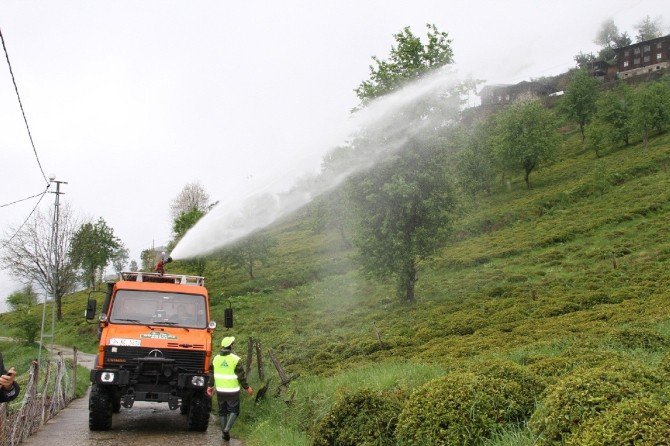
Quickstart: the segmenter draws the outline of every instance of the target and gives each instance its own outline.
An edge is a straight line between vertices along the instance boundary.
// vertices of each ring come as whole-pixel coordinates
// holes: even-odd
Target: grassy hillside
[[[559,394],[580,395],[568,386],[590,380],[588,373],[607,369],[633,383],[647,382],[662,374],[670,351],[670,174],[670,134],[653,139],[646,153],[639,144],[613,150],[596,160],[592,152],[582,153],[577,135],[567,135],[556,163],[534,174],[532,190],[526,190],[522,178],[515,178],[489,196],[479,196],[464,204],[454,239],[435,258],[421,265],[415,305],[398,302],[392,285],[368,281],[359,274],[352,259],[353,251],[343,247],[336,232],[314,233],[309,209],[272,230],[278,243],[271,261],[257,269],[257,279],[249,282],[241,271],[225,272],[214,259],[208,262],[206,274],[216,316],[223,317],[223,294],[231,299],[236,311],[236,326],[231,333],[238,337],[240,354],[248,335],[273,348],[289,373],[301,375],[291,386],[295,398],[270,396],[257,406],[244,396],[243,416],[236,428],[250,445],[307,444],[325,433],[337,414],[318,424],[337,402],[359,389],[369,389],[395,409],[394,415],[423,398],[421,389],[412,397],[413,392],[426,382],[447,375],[468,382],[468,371],[484,376],[492,364],[503,364],[501,370],[530,375],[543,385],[515,390],[534,403],[530,409],[508,420],[502,416],[496,422],[496,435],[478,442],[491,445],[531,445],[541,433],[546,444],[561,444],[569,435],[552,441],[551,432],[565,430],[555,423],[564,416],[555,407],[574,407],[557,399]],[[65,319],[58,327],[58,343],[74,343],[89,352],[95,345],[94,328],[83,321],[85,292],[66,298]],[[608,408],[604,405],[582,414],[580,420],[596,420],[584,429],[597,429],[598,413]],[[412,428],[410,409],[401,416],[383,418],[399,424],[399,430]],[[664,387],[657,383],[642,394],[667,402]],[[0,318],[2,332],[12,326],[12,314]],[[381,334],[382,344],[376,339],[375,326]],[[368,422],[358,417],[349,424]],[[224,336],[224,330],[217,330],[217,340]],[[619,370],[621,364],[629,364],[631,369]],[[451,385],[443,380],[431,386]]]

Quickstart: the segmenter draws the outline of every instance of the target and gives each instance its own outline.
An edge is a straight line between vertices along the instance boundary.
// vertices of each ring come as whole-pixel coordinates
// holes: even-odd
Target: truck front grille
[[[205,363],[205,352],[173,349],[158,349],[142,347],[120,347],[106,346],[104,356],[104,367],[134,367],[137,363],[136,359],[149,356],[149,353],[155,350],[159,350],[162,354],[156,356],[175,360],[175,366],[182,371],[203,373]]]

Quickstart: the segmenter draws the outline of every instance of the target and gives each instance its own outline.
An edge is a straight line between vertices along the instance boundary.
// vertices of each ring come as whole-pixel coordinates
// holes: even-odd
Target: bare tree
[[[173,200],[170,206],[172,221],[176,220],[181,215],[195,209],[204,213],[208,212],[209,195],[201,184],[197,181],[195,182],[186,184],[179,194]]]
[[[34,282],[50,296],[55,296],[58,320],[62,320],[62,313],[61,302],[64,295],[74,290],[78,277],[68,254],[73,235],[79,225],[76,221],[70,208],[66,205],[61,204],[58,229],[57,242],[54,246],[52,229],[53,209],[46,214],[38,212],[17,232],[16,228],[9,227],[2,243],[3,248],[0,257],[3,267],[15,275],[17,280],[26,285]]]

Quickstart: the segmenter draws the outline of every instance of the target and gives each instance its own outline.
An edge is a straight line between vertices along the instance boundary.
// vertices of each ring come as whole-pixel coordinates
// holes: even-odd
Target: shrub
[[[546,382],[540,377],[525,367],[510,361],[498,360],[491,360],[474,363],[469,367],[472,372],[492,378],[500,379],[514,382],[520,386],[520,393],[514,398],[521,404],[521,418],[527,418],[534,411],[536,401],[546,386]]]
[[[615,446],[626,445],[653,446],[666,444],[670,438],[670,407],[664,405],[654,398],[642,398],[623,401],[585,424],[582,429],[565,444],[571,446]]]
[[[631,349],[644,349],[653,351],[657,351],[662,349],[668,347],[669,343],[667,338],[656,332],[648,329],[640,328],[627,328],[618,331],[614,336],[615,341],[624,348]]]
[[[668,375],[670,375],[670,353],[667,353],[662,359],[659,365],[660,370],[664,373]]]
[[[428,445],[437,446],[477,444],[480,440],[489,436],[503,425],[517,421],[522,408],[517,398],[521,391],[520,386],[514,382],[467,373],[453,373],[429,382],[420,387],[410,396],[399,417],[396,433],[399,445],[407,446],[414,445]]]
[[[640,365],[623,363],[619,361],[613,361],[594,368],[578,368],[551,387],[547,396],[531,417],[530,428],[543,439],[540,444],[560,445],[583,423],[625,399],[644,395],[651,392],[658,384],[658,379],[652,370]]]
[[[399,401],[395,397],[366,390],[361,390],[346,396],[335,404],[327,415],[316,425],[313,446],[390,446],[395,444],[394,433],[401,408]]]

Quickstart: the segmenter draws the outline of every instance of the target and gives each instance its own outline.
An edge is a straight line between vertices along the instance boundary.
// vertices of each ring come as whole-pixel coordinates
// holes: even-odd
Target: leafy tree
[[[204,213],[208,211],[210,206],[208,205],[209,199],[209,195],[201,184],[198,181],[186,184],[178,195],[175,197],[170,205],[171,217],[174,222],[180,215],[189,212],[194,209],[196,209]]]
[[[405,301],[415,301],[415,285],[418,279],[418,264],[437,250],[444,242],[449,234],[450,214],[455,206],[455,194],[446,171],[446,152],[437,145],[412,141],[407,149],[392,156],[385,162],[353,178],[349,185],[351,200],[356,211],[358,227],[354,243],[359,248],[359,258],[365,271],[373,277],[383,279],[391,277],[395,280],[398,296]]]
[[[612,46],[615,41],[619,38],[619,31],[613,19],[609,18],[603,22],[595,37],[594,42],[595,43],[602,46]]]
[[[103,218],[99,218],[97,222],[93,223],[89,222],[82,224],[78,230],[74,234],[70,251],[70,256],[74,265],[82,270],[82,278],[86,286],[93,287],[96,283],[96,276],[98,272],[105,268],[114,257],[114,256],[122,246],[120,240],[115,236],[112,228],[108,226]]]
[[[33,288],[32,284],[27,284],[25,287],[11,294],[7,298],[7,302],[11,310],[17,314],[17,318],[16,333],[18,337],[28,344],[34,344],[40,331],[40,311],[37,306],[38,300],[37,294]]]
[[[112,260],[112,264],[116,272],[119,273],[123,271],[128,260],[129,255],[129,251],[125,247],[121,246],[113,253]]]
[[[6,302],[13,311],[17,310],[23,306],[32,306],[38,304],[38,296],[34,289],[32,284],[27,284],[21,289],[12,293],[6,298]]]
[[[239,262],[237,266],[244,268],[250,279],[254,279],[254,269],[259,264],[265,264],[269,259],[272,249],[276,245],[276,241],[268,235],[260,234],[254,234],[242,240],[233,246],[232,253],[229,254],[231,260]]]
[[[314,202],[311,211],[312,229],[315,233],[319,233],[327,229],[333,229],[339,234],[341,246],[347,248],[351,248],[348,232],[351,215],[350,209],[347,197],[344,191],[340,188],[322,196],[320,199]]]
[[[632,40],[630,36],[629,36],[627,32],[622,32],[613,42],[614,49],[615,48],[620,48],[631,45],[632,44]]]
[[[524,172],[524,178],[527,188],[531,187],[529,177],[532,171],[551,159],[559,143],[559,137],[557,131],[557,123],[555,117],[536,100],[528,100],[515,103],[499,115],[495,138],[496,152],[506,168],[514,170],[521,168]]]
[[[364,270],[372,276],[379,278],[393,277],[396,281],[399,295],[408,301],[414,301],[418,262],[432,253],[444,239],[448,231],[449,211],[454,206],[454,195],[446,173],[446,147],[438,142],[438,137],[457,120],[464,91],[473,87],[466,83],[451,87],[440,87],[440,91],[429,94],[396,109],[383,120],[362,130],[350,144],[354,155],[360,158],[369,154],[366,161],[379,163],[368,171],[351,177],[347,190],[353,211],[356,230],[354,238]],[[427,43],[423,42],[407,28],[393,36],[396,44],[391,48],[388,59],[384,60],[374,57],[369,79],[362,82],[356,92],[365,108],[372,99],[391,93],[453,61],[453,53],[447,33],[441,32],[433,25],[428,25]]]
[[[612,133],[612,142],[629,144],[631,135],[633,130],[632,125],[632,114],[633,90],[628,84],[620,84],[615,91],[609,91],[601,94],[597,102],[597,106],[596,119],[609,125]]]
[[[600,153],[612,145],[613,129],[609,124],[599,120],[594,120],[586,130],[586,148],[589,149],[594,150],[596,157],[600,157]]]
[[[641,42],[659,37],[663,35],[663,20],[661,16],[658,16],[652,19],[648,14],[647,16],[635,25],[634,28],[636,29],[637,33],[635,37],[637,42]]]
[[[590,69],[592,64],[596,61],[596,57],[591,53],[587,53],[579,52],[574,58],[575,61],[580,69]]]
[[[573,74],[560,104],[560,109],[567,118],[578,123],[583,143],[585,139],[584,128],[592,118],[596,111],[596,103],[599,91],[599,81],[588,73],[585,69],[579,69]]]
[[[160,254],[156,249],[151,248],[141,251],[140,258],[142,266],[142,271],[149,272],[153,271],[159,255]]]
[[[392,47],[389,57],[386,61],[373,56],[374,65],[370,65],[370,78],[364,81],[354,90],[364,104],[370,100],[394,91],[402,87],[409,81],[414,80],[434,69],[453,62],[453,51],[451,47],[451,42],[446,32],[440,32],[435,25],[427,24],[427,43],[423,43],[420,38],[413,33],[408,26],[400,32],[393,35],[396,45]]]
[[[137,272],[138,270],[138,265],[136,260],[131,260],[129,264],[129,270],[132,272]]]
[[[648,141],[650,133],[654,130],[659,133],[663,132],[670,123],[670,83],[657,81],[640,86],[635,92],[632,109],[633,113],[633,122],[636,129],[640,132],[644,145],[644,150],[648,149]]]
[[[191,228],[205,215],[205,211],[199,209],[194,207],[187,211],[183,212],[178,216],[174,219],[172,228],[175,238],[175,242],[179,240],[185,235],[187,231]]]
[[[476,126],[471,134],[467,135],[463,142],[464,148],[456,155],[455,174],[461,187],[466,191],[473,195],[481,191],[491,192],[495,176],[498,169],[497,160],[494,151],[493,133],[492,128],[495,125],[492,119]]]
[[[58,321],[62,320],[62,296],[74,290],[76,283],[76,270],[68,254],[77,223],[70,208],[66,204],[60,207],[57,244],[52,244],[53,236],[52,225],[53,217],[52,210],[47,215],[38,212],[19,229],[8,227],[8,233],[16,233],[13,237],[5,238],[2,243],[3,248],[1,258],[3,265],[13,273],[17,280],[26,284],[36,283],[46,294],[55,298]]]

